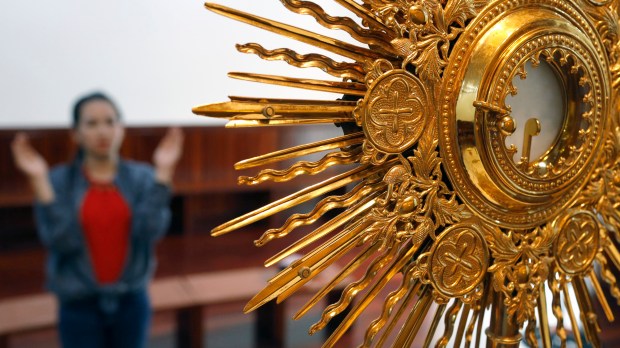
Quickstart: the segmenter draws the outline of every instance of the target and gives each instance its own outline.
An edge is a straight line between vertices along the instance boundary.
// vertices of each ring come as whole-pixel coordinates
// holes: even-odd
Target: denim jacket
[[[48,257],[46,265],[47,287],[58,296],[61,302],[91,298],[98,298],[103,302],[114,302],[120,296],[129,292],[145,290],[147,285],[155,270],[154,243],[163,236],[170,222],[170,212],[169,208],[170,188],[155,181],[153,168],[147,164],[124,160],[120,160],[117,174],[114,183],[131,210],[130,242],[125,265],[119,280],[112,284],[100,285],[96,280],[89,256],[79,218],[83,199],[88,188],[88,182],[81,167],[81,161],[76,159],[71,163],[55,167],[49,175],[55,194],[55,201],[49,204],[35,203],[35,210],[38,232],[41,240],[48,250]]]

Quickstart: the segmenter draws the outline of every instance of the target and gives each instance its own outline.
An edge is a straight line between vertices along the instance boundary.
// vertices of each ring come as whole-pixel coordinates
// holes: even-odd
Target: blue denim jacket
[[[114,182],[131,209],[131,218],[130,243],[125,266],[120,278],[116,283],[101,285],[96,281],[79,219],[83,199],[88,188],[88,182],[83,173],[80,161],[76,159],[71,163],[55,167],[49,175],[55,194],[55,201],[50,204],[34,204],[38,231],[41,240],[48,250],[48,257],[46,266],[47,278],[47,287],[58,296],[61,302],[89,298],[99,298],[103,306],[107,307],[104,302],[110,303],[113,308],[117,297],[129,292],[144,291],[155,270],[154,246],[156,241],[163,236],[170,222],[170,212],[169,208],[170,188],[155,181],[153,168],[147,164],[124,160],[120,160],[117,175]]]

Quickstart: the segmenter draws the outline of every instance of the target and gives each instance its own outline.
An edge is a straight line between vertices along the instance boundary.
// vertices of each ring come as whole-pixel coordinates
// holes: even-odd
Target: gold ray
[[[459,324],[455,338],[455,340],[454,347],[459,348],[461,345],[461,341],[464,335],[465,329],[469,315],[471,310],[471,306],[470,304],[466,304],[463,308],[460,319],[459,320]]]
[[[375,59],[382,58],[380,54],[369,49],[357,46],[335,39],[293,26],[265,18],[217,4],[213,3],[204,3],[207,9],[219,14],[283,36],[323,49],[342,56],[347,57],[359,62],[370,62]]]
[[[346,119],[340,119],[318,118],[313,118],[311,119],[281,119],[251,120],[233,119],[226,123],[225,128],[248,128],[255,127],[278,126],[295,126],[306,125],[329,124],[346,122],[350,122]]]
[[[327,307],[323,312],[320,320],[310,328],[311,335],[325,327],[332,317],[340,313],[348,306],[352,303],[353,298],[370,284],[379,271],[391,262],[394,258],[394,254],[391,247],[388,247],[380,256],[373,260],[367,269],[365,275],[360,279],[348,285],[344,290],[339,301]],[[355,317],[350,320],[353,321],[357,318]]]
[[[617,304],[620,305],[620,289],[617,284],[616,278],[609,268],[607,263],[607,259],[603,254],[598,254],[597,257],[598,264],[600,265],[601,270],[601,276],[604,281],[609,285],[609,289],[611,294],[616,300]]]
[[[413,309],[406,320],[405,324],[399,333],[392,347],[410,347],[414,340],[421,325],[429,310],[432,303],[432,298],[431,291],[429,286],[425,286],[422,291]]]
[[[481,308],[479,312],[479,318],[477,319],[476,338],[476,347],[481,347],[482,331],[482,327],[484,320],[486,309],[490,303],[492,299],[491,293],[492,289],[492,283],[491,276],[492,275],[488,274],[484,282],[485,286],[484,294],[487,294],[480,301],[480,306]]]
[[[582,277],[580,276],[575,276],[572,280],[573,287],[579,304],[580,312],[580,316],[584,327],[587,340],[596,347],[600,347],[600,342],[597,334],[601,331],[597,321],[597,317],[594,312],[588,290]]]
[[[609,322],[613,322],[615,319],[612,311],[606,298],[602,288],[599,282],[596,274],[593,269],[590,269],[589,274],[589,278],[595,290],[598,299],[603,309],[607,319]]]
[[[290,11],[300,14],[304,14],[312,16],[321,25],[329,29],[340,29],[346,32],[353,38],[359,42],[378,47],[385,51],[386,55],[390,55],[394,56],[394,52],[393,48],[390,44],[392,37],[388,36],[385,32],[378,31],[361,27],[350,18],[346,17],[334,17],[329,15],[317,4],[309,1],[289,0],[280,0]]]
[[[357,132],[346,135],[320,141],[314,142],[277,151],[248,159],[239,162],[235,164],[235,169],[239,170],[267,164],[275,162],[287,160],[293,158],[307,155],[318,152],[347,147],[353,145],[361,144],[364,140],[364,136],[363,132]]]
[[[368,23],[369,27],[373,28],[373,27],[383,31],[392,38],[396,38],[395,34],[392,29],[391,29],[384,24],[381,19],[365,8],[354,0],[333,0]]]
[[[352,191],[345,195],[339,196],[330,196],[325,198],[315,206],[312,212],[305,214],[295,214],[290,217],[281,228],[267,230],[255,243],[257,246],[261,246],[276,238],[281,238],[287,235],[298,227],[314,223],[319,218],[325,213],[331,209],[347,207],[351,204],[356,202],[374,192],[373,188],[384,186],[382,183],[371,185],[364,183],[355,186],[356,190]]]
[[[411,302],[419,293],[420,287],[413,288],[409,291],[407,293],[404,299],[400,305],[396,313],[395,313],[377,342],[377,347],[384,347],[387,340],[390,336],[404,312],[408,309]]]
[[[346,332],[353,322],[397,273],[401,272],[403,267],[409,262],[417,250],[419,246],[412,246],[408,242],[397,252],[396,259],[385,272],[382,277],[378,280],[359,303],[353,307],[341,324],[327,340],[325,346],[333,346],[342,336]],[[338,307],[336,306],[329,306],[324,312],[321,321],[310,329],[314,332],[321,328],[320,324],[333,313],[330,307]],[[341,301],[345,297],[345,293],[342,294]],[[371,271],[372,267],[368,269],[367,274]],[[352,297],[349,293],[349,298]]]
[[[358,63],[338,62],[324,55],[314,53],[308,54],[300,54],[293,50],[288,48],[280,48],[272,50],[266,49],[258,43],[248,43],[243,45],[237,44],[236,46],[237,50],[243,53],[250,53],[255,54],[263,60],[274,61],[284,61],[289,65],[301,68],[307,68],[311,67],[318,68],[332,76],[342,78],[346,78],[358,81],[363,81],[365,77],[365,73],[363,67]]]
[[[581,340],[579,328],[574,312],[570,298],[570,294],[566,283],[564,282],[560,285],[562,286],[562,290],[564,294],[564,300],[569,316],[571,322],[572,330],[574,334],[575,341],[577,344],[578,348],[583,348],[583,344]]]
[[[297,252],[322,238],[348,222],[353,218],[363,213],[374,206],[376,203],[375,197],[380,193],[374,191],[373,193],[364,198],[351,207],[311,232],[305,235],[289,246],[285,248],[270,258],[265,262],[265,266],[269,267],[277,263],[283,259]]]
[[[384,326],[389,320],[394,307],[404,296],[411,292],[417,293],[422,285],[413,275],[414,271],[413,267],[409,267],[403,276],[400,286],[395,291],[391,292],[385,300],[383,306],[380,316],[371,322],[366,331],[363,347],[364,346],[369,348],[376,335]]]
[[[352,82],[333,81],[312,79],[288,77],[284,76],[262,74],[239,72],[231,72],[227,75],[232,78],[248,81],[255,82],[305,89],[341,94],[363,96],[366,94],[366,85],[362,83]],[[351,116],[351,121],[353,120]]]
[[[437,348],[445,348],[449,342],[449,341],[452,336],[454,329],[454,325],[456,321],[459,312],[462,306],[462,302],[458,299],[454,299],[452,306],[448,310],[444,318],[445,331],[444,334],[440,340],[436,345]]]
[[[367,247],[343,268],[337,275],[316,294],[292,317],[297,320],[303,316],[321,300],[326,295],[335,288],[335,286],[347,277],[359,267],[381,247],[381,243],[376,243],[365,246]]]
[[[257,120],[279,118],[288,119],[297,117],[301,119],[306,118],[343,118],[348,119],[352,117],[352,113],[355,107],[355,102],[334,100],[335,101],[310,100],[254,98],[230,96],[230,102],[218,103],[198,106],[193,108],[192,112],[199,115],[221,118],[246,117],[244,119],[249,119],[253,118]]]
[[[549,322],[547,310],[547,304],[545,288],[544,283],[539,286],[538,302],[537,305],[540,324],[541,337],[543,348],[551,348],[551,337],[549,327]]]
[[[308,187],[253,211],[236,218],[213,229],[211,233],[214,236],[222,235],[265,218],[281,211],[285,210],[336,189],[377,173],[382,170],[382,167],[372,167],[364,165],[316,184]]]
[[[244,312],[248,312],[252,311],[275,298],[278,298],[292,287],[297,285],[301,286],[313,278],[319,273],[338,259],[345,253],[355,246],[355,244],[361,237],[360,230],[366,226],[365,223],[360,223],[342,231],[321,246],[315,249],[300,259],[294,262],[270,280],[267,286],[251,299],[245,307]]]
[[[466,332],[465,348],[469,348],[471,344],[473,338],[473,334],[481,309],[482,305],[480,300],[476,302],[476,306],[475,304],[471,319]]]
[[[560,343],[561,347],[566,347],[567,335],[566,330],[563,323],[563,314],[561,304],[561,291],[560,282],[556,279],[554,273],[556,272],[551,272],[549,277],[549,281],[550,287],[552,294],[552,309],[553,313],[556,318],[556,334],[560,339]]]
[[[525,334],[526,342],[530,347],[534,348],[538,348],[538,343],[536,335],[536,321],[534,316],[533,318],[529,319],[527,325],[525,329]]]
[[[375,191],[380,192],[380,190],[385,184],[381,182],[377,183],[370,180],[366,180],[356,186],[349,193],[339,196],[330,196],[323,199],[318,203],[310,213],[304,214],[293,214],[288,218],[282,227],[268,230],[255,242],[255,246],[262,246],[274,239],[284,237],[298,227],[311,224],[315,222],[328,211],[334,209],[347,207],[365,197]]]
[[[427,335],[424,343],[423,348],[428,348],[432,342],[432,340],[435,334],[440,321],[445,311],[447,304],[443,303],[441,303],[438,307],[433,319],[431,326]]]
[[[620,253],[613,243],[606,243],[604,249],[608,257],[614,264],[619,271],[620,269]]]
[[[362,155],[360,148],[353,151],[341,151],[329,153],[317,161],[301,161],[284,170],[268,169],[262,170],[255,176],[242,176],[238,177],[238,184],[255,185],[268,181],[279,182],[285,182],[293,179],[301,175],[317,175],[330,167],[336,165],[347,165],[359,162]]]

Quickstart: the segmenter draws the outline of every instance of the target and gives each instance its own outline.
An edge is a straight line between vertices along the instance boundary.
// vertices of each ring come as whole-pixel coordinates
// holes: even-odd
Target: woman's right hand
[[[30,143],[28,136],[21,132],[17,134],[12,142],[11,147],[15,163],[18,169],[24,173],[30,179],[30,183],[38,201],[44,203],[48,203],[54,201],[54,195],[52,187],[48,177],[48,165],[44,158],[38,153]]]

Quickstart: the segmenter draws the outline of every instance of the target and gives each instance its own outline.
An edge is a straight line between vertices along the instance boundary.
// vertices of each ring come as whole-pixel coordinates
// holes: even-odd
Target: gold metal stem
[[[521,340],[522,336],[519,332],[519,328],[515,325],[513,320],[509,320],[507,309],[503,302],[504,297],[503,293],[493,292],[493,299],[491,311],[491,322],[490,327],[486,329],[487,341],[487,347],[492,348],[518,348]]]

